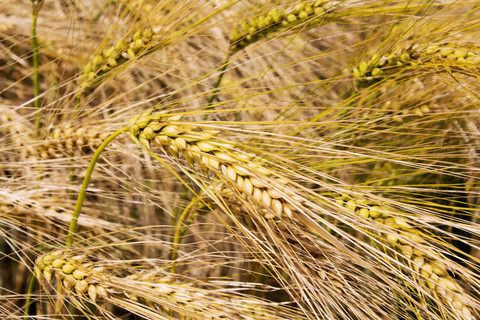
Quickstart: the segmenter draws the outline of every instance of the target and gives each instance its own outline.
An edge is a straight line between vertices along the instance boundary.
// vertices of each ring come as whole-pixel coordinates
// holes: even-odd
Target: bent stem
[[[104,150],[107,145],[119,135],[123,133],[128,127],[123,127],[125,128],[120,129],[109,136],[99,147],[96,151],[91,160],[84,178],[78,198],[75,206],[70,225],[66,242],[66,247],[71,246],[75,234],[80,213],[85,197],[92,173],[100,154]]]
[[[184,222],[189,215],[191,210],[200,200],[200,198],[196,197],[183,209],[182,213],[177,222],[176,226],[175,231],[170,258],[173,262],[170,271],[171,273],[175,273],[176,269],[176,265],[175,261],[178,255],[178,247],[184,234]]]

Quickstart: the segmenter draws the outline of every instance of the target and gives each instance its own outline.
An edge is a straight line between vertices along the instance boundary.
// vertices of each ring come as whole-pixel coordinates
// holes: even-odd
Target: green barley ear
[[[243,152],[236,151],[236,146],[232,143],[222,142],[216,139],[219,132],[214,130],[208,130],[188,124],[184,125],[179,121],[182,116],[166,117],[167,115],[151,116],[147,114],[131,121],[128,128],[127,134],[140,145],[148,149],[155,144],[176,158],[182,157],[192,166],[199,165],[205,172],[209,171],[221,177],[221,180],[232,182],[235,188],[243,191],[261,206],[267,209],[264,213],[264,219],[270,219],[283,216],[291,218],[295,210],[294,207],[300,205],[295,199],[295,188],[289,191],[279,191],[287,189],[288,181],[278,177],[253,155]],[[284,196],[290,200],[285,201]]]
[[[156,38],[156,32],[150,28],[136,30],[132,35],[121,40],[112,46],[95,55],[84,67],[80,75],[80,84],[83,93],[90,90],[99,84],[108,76],[110,76],[115,72],[119,71],[121,67],[143,55],[152,52],[152,45]]]
[[[143,15],[145,16],[149,15],[152,11],[155,2],[150,0],[132,0],[134,1],[126,0],[120,0],[121,5],[125,7],[127,10],[132,12],[135,14]]]
[[[292,9],[286,10],[279,8],[272,8],[267,14],[248,19],[243,21],[231,32],[230,39],[229,55],[230,55],[267,36],[303,23],[310,20],[313,22],[320,22],[328,5],[327,1],[317,0],[319,1],[309,1],[301,2]]]
[[[473,46],[464,46],[460,44],[451,43],[438,45],[421,46],[417,44],[380,56],[376,54],[372,55],[370,59],[362,61],[353,70],[353,75],[357,82],[357,87],[361,88],[370,86],[383,79],[388,79],[388,77],[400,75],[405,72],[405,76],[411,77],[418,73],[421,69],[439,70],[449,72],[458,72],[467,75],[478,76],[478,65],[480,62],[480,48]]]
[[[102,270],[98,268],[93,267],[91,262],[87,261],[84,256],[75,256],[66,251],[56,250],[38,258],[35,267],[35,274],[37,278],[45,287],[50,287],[55,288],[55,286],[62,288],[61,292],[65,292],[68,295],[78,295],[94,303],[99,299],[108,299],[110,295],[101,280]]]

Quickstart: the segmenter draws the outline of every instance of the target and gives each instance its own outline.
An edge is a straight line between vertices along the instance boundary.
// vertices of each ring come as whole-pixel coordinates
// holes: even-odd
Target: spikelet
[[[130,61],[134,60],[143,54],[147,53],[149,48],[156,37],[156,33],[150,28],[138,30],[132,35],[121,40],[117,43],[94,56],[85,66],[80,75],[80,85],[83,91],[86,91],[96,86],[104,79],[106,74],[114,70],[118,70],[119,67]]]
[[[375,54],[368,60],[361,61],[358,66],[353,69],[353,75],[357,82],[357,87],[367,87],[383,79],[387,76],[404,71],[409,73],[414,73],[422,68],[443,68],[443,70],[460,72],[465,71],[464,73],[478,75],[478,65],[480,62],[480,48],[473,46],[468,47],[454,44],[443,44],[441,45],[432,45],[422,47],[418,45],[413,45],[382,56]]]
[[[265,15],[261,15],[244,21],[236,28],[232,32],[230,36],[230,42],[229,53],[232,54],[265,37],[273,33],[278,32],[283,29],[287,29],[303,23],[307,21],[318,22],[323,19],[328,2],[324,0],[306,1],[298,3],[294,9],[285,11],[279,8],[273,8]]]
[[[458,315],[459,319],[470,320],[474,319],[467,299],[465,293],[457,281],[450,276],[447,271],[448,269],[441,257],[431,250],[430,250],[426,240],[428,237],[419,230],[410,220],[413,218],[400,215],[392,209],[384,206],[380,206],[368,201],[355,199],[346,195],[337,197],[336,203],[353,212],[361,218],[370,220],[380,229],[384,244],[394,250],[385,250],[391,254],[395,253],[401,256],[404,260],[413,279],[419,279],[419,283],[427,292],[431,292],[432,297],[439,296],[441,301],[449,306],[454,314]]]
[[[45,284],[52,286],[54,289],[56,285],[64,288],[63,292],[68,294],[75,293],[94,302],[99,298],[108,299],[109,293],[100,280],[101,270],[95,268],[82,256],[74,256],[70,253],[60,250],[56,250],[38,258],[35,267],[35,274],[38,280]]]
[[[386,110],[389,109],[393,113],[391,117],[392,120],[399,124],[404,123],[409,119],[413,117],[422,117],[431,113],[433,108],[433,103],[423,103],[420,105],[416,105],[410,106],[412,105],[408,103],[402,104],[393,104],[394,110],[390,109],[392,105],[391,100],[387,100],[383,105],[382,108]]]

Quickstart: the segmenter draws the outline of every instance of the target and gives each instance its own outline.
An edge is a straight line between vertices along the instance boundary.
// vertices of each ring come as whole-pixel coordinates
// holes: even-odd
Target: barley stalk
[[[94,154],[87,169],[81,188],[72,216],[70,223],[68,234],[66,241],[66,245],[67,247],[71,245],[76,232],[78,221],[85,197],[90,180],[95,166],[101,153],[105,149],[108,144],[124,131],[124,127],[112,134],[103,141]]]
[[[41,124],[40,119],[40,101],[38,97],[39,95],[39,60],[38,55],[39,55],[37,35],[36,34],[38,14],[42,6],[43,6],[44,0],[32,0],[32,36],[33,58],[33,65],[34,71],[33,75],[34,89],[34,106],[36,111],[35,124],[37,138],[40,134],[40,128]]]

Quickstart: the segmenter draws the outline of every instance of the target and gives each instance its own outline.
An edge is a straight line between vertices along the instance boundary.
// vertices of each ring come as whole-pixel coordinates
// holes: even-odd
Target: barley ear
[[[156,33],[150,28],[138,30],[129,36],[121,40],[114,45],[97,54],[87,62],[80,74],[80,87],[82,88],[82,92],[86,92],[101,83],[106,77],[114,72],[119,71],[121,66],[136,59],[140,56],[149,52],[149,49],[156,38]]]
[[[480,48],[472,47],[466,47],[453,43],[447,44],[423,46],[416,44],[410,45],[397,51],[391,52],[380,56],[377,54],[372,55],[369,60],[362,61],[353,70],[353,75],[357,82],[357,87],[361,88],[367,87],[391,76],[399,74],[402,72],[408,73],[409,77],[423,69],[434,69],[442,68],[447,71],[456,71],[460,72],[470,70],[477,71],[477,66],[480,61]]]
[[[345,195],[337,197],[336,203],[341,205],[362,218],[367,219],[374,223],[380,229],[384,230],[382,236],[386,245],[394,250],[386,250],[392,254],[395,252],[404,258],[413,279],[420,275],[419,284],[433,296],[440,295],[439,304],[446,302],[451,309],[451,313],[461,315],[461,319],[468,320],[474,319],[471,312],[471,308],[468,303],[468,299],[460,285],[447,272],[447,267],[444,262],[444,259],[430,250],[426,240],[428,237],[415,227],[413,223],[409,222],[409,219],[398,215],[395,210],[385,206],[381,206],[371,202],[357,199]]]
[[[237,52],[267,36],[303,23],[307,21],[317,22],[321,21],[322,17],[325,13],[327,1],[302,1],[293,8],[288,10],[284,10],[280,8],[273,8],[266,14],[262,15],[242,21],[231,33],[230,39],[229,56]]]

